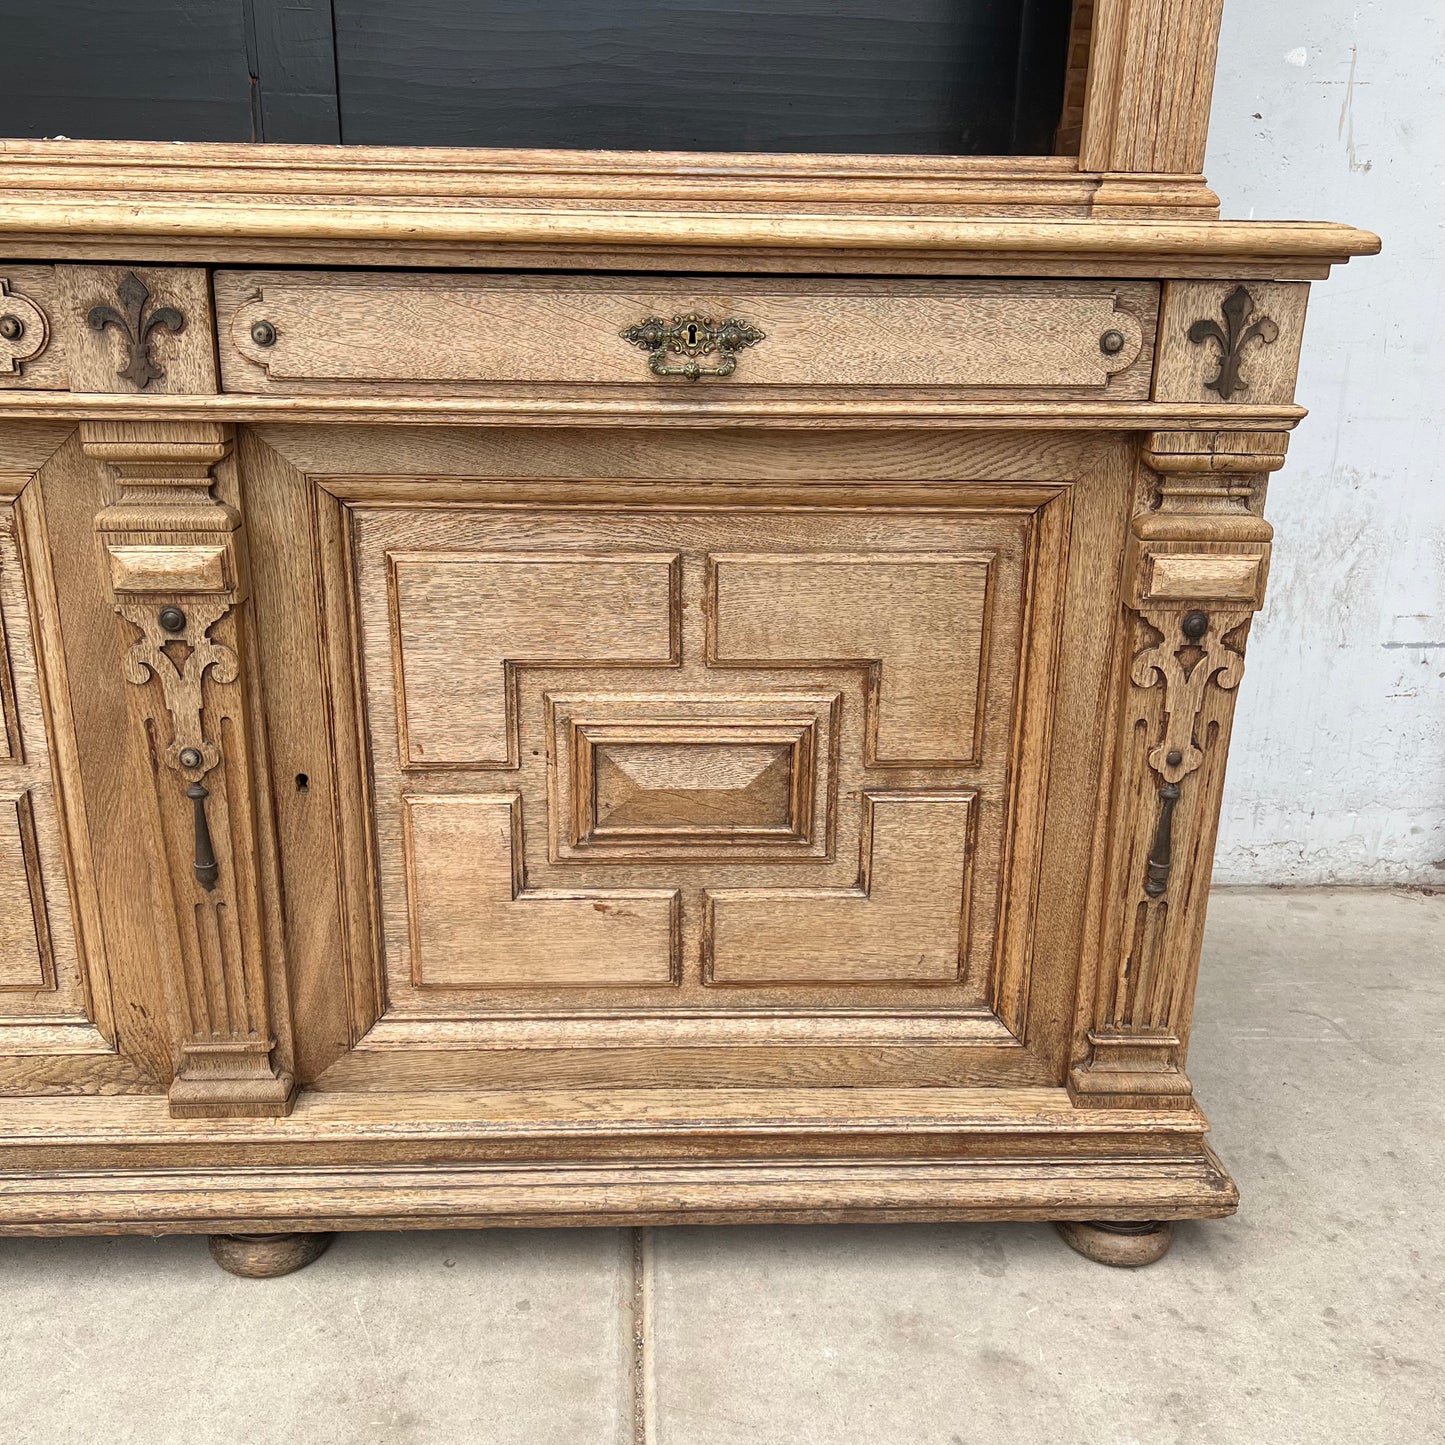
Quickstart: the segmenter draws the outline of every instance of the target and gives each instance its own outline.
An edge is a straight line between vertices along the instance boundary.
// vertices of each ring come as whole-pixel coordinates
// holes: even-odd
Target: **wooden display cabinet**
[[[1231,714],[1270,559],[1264,482],[1285,460],[1308,283],[1379,243],[1346,225],[1222,221],[1201,175],[1219,0],[1103,0],[1077,8],[1059,156],[1009,159],[0,142],[0,1233],[209,1232],[226,1267],[263,1274],[305,1263],[332,1229],[708,1221],[1047,1219],[1094,1259],[1140,1264],[1163,1253],[1173,1219],[1229,1215],[1237,1203],[1184,1067]]]

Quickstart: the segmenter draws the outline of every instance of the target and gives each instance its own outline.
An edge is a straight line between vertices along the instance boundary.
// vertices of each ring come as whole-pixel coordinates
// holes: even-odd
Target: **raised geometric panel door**
[[[141,1092],[158,1089],[153,1062],[117,1018],[110,949],[97,899],[97,874],[88,823],[95,801],[83,783],[77,732],[76,676],[87,679],[79,711],[104,697],[109,677],[99,670],[78,674],[68,650],[76,634],[109,638],[115,614],[106,606],[87,629],[73,612],[63,618],[59,598],[71,570],[95,574],[89,491],[99,482],[69,428],[0,428],[0,1096]]]
[[[85,1009],[69,903],[29,609],[29,597],[21,561],[18,512],[14,505],[0,503],[0,1054],[6,1049],[4,1025],[68,1019],[84,1028]]]
[[[1046,718],[1047,689],[1024,698],[1029,607],[1051,628],[1057,575],[1038,583],[1037,555],[1061,490],[1030,487],[1011,505],[894,507],[881,517],[862,488],[856,505],[702,510],[389,506],[349,508],[371,759],[388,1029],[431,1021],[464,1043],[470,1022],[495,1040],[542,1019],[681,1019],[721,1040],[743,1038],[742,1025],[782,1009],[821,1039],[846,1036],[868,1019],[956,1028],[966,1018],[1006,1042],[1018,1024],[998,988],[1020,965],[1005,958],[1005,913],[1026,906],[1032,859],[1011,870],[1004,846],[1012,810],[1041,783],[1042,756],[1017,752],[1021,727]]]

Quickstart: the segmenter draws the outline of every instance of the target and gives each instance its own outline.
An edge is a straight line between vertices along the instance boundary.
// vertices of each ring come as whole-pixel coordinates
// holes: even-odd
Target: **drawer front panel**
[[[1148,395],[1159,288],[1149,282],[810,281],[704,278],[578,278],[250,271],[216,273],[223,387],[228,391],[309,394],[400,387],[450,392],[555,386],[665,390],[796,388],[833,393],[880,389],[1137,400]]]

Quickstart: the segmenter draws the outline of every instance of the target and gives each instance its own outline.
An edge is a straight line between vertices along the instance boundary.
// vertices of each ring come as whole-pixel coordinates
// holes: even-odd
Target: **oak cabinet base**
[[[385,1094],[303,1095],[285,1126],[239,1119],[195,1124],[170,1118],[162,1099],[21,1101],[11,1131],[25,1142],[0,1180],[0,1233],[196,1232],[251,1235],[295,1231],[506,1226],[764,1222],[999,1220],[1161,1220],[1228,1216],[1238,1203],[1235,1186],[1204,1140],[1205,1123],[1197,1112],[1079,1109],[1061,1089],[600,1090],[434,1095],[428,1101]]]
[[[2,143],[0,322],[0,1233],[206,1232],[222,1267],[259,1277],[301,1266],[335,1229],[837,1220],[1055,1220],[1089,1257],[1127,1264],[1159,1255],[1173,1220],[1229,1215],[1238,1196],[1211,1149],[1187,1069],[1193,994],[1232,718],[1273,546],[1263,498],[1288,444],[1308,282],[1376,241],[1345,226],[1220,222],[1198,177],[1212,4],[1138,0],[1108,8],[1087,103],[1189,130],[1159,147],[1098,113],[1070,162],[395,154]],[[1169,93],[1152,57],[1185,76],[1188,104],[1135,105]]]

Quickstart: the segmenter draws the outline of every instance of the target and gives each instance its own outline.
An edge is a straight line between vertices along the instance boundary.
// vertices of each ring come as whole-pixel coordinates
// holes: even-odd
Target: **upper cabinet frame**
[[[1058,149],[1053,156],[1003,157],[599,151],[263,144],[0,140],[0,253],[8,259],[173,262],[204,256],[212,263],[729,271],[758,270],[1009,276],[1081,275],[1315,279],[1349,256],[1378,250],[1378,238],[1346,226],[1299,222],[1224,222],[1202,174],[1222,0],[1077,0]]]
[[[1076,0],[1073,52],[1088,34],[1087,78],[1080,119],[1078,166],[1081,171],[1195,175],[1203,170],[1223,0]],[[1076,54],[1071,52],[1070,82],[1074,81]],[[1061,135],[1068,130],[1068,95]]]

